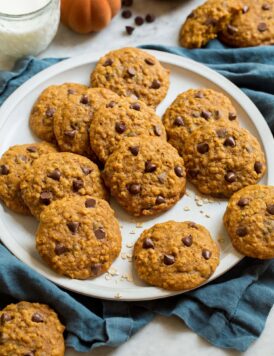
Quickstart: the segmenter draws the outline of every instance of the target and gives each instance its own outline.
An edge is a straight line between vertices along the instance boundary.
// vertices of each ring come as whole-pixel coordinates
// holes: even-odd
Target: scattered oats
[[[121,299],[122,297],[123,296],[119,293],[118,293],[113,297],[116,299]]]
[[[194,200],[196,201],[196,205],[199,206],[203,206],[203,204],[204,204],[202,200]]]
[[[221,236],[219,236],[217,240],[221,243],[222,243],[226,240]]]
[[[133,282],[133,278],[130,276],[128,276],[127,279],[128,282]]]
[[[190,208],[187,206],[186,206],[182,209],[185,211],[190,211]]]
[[[118,276],[119,274],[116,268],[113,267],[109,269],[108,273],[112,276]]]
[[[126,244],[127,249],[128,248],[132,248],[134,245],[134,243],[132,242],[130,242]]]
[[[112,277],[108,272],[107,274],[106,272],[105,277],[106,280],[110,280]]]
[[[202,210],[199,211],[201,212],[199,213],[204,214],[204,211]]]
[[[124,252],[121,253],[121,257],[124,261],[127,257],[127,254]]]
[[[206,212],[205,217],[210,218],[211,216],[207,213]]]
[[[136,224],[136,228],[142,228],[143,226],[143,224],[138,222]]]
[[[128,233],[132,235],[136,234],[136,231],[133,230]]]

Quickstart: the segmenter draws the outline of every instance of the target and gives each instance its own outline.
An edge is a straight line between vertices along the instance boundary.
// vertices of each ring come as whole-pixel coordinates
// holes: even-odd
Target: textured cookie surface
[[[230,198],[226,212],[224,216],[224,222],[234,247],[244,255],[256,258],[265,259],[274,258],[274,186],[251,185],[237,192]]]
[[[144,102],[138,100],[134,100],[130,98],[122,98],[115,103],[114,100],[110,105],[101,107],[94,115],[90,129],[90,141],[93,150],[101,161],[105,162],[109,155],[114,151],[121,140],[127,137],[141,136],[149,136],[160,137],[165,140],[166,136],[165,129],[161,121],[152,108],[148,107]]]
[[[181,222],[169,221],[164,223],[154,225],[153,227],[143,232],[137,241],[134,247],[134,265],[138,275],[144,281],[149,284],[171,290],[185,290],[195,288],[207,280],[215,271],[219,263],[219,249],[216,243],[212,239],[208,231],[203,226],[190,222]]]
[[[158,105],[165,97],[169,86],[169,71],[165,69],[155,57],[148,53],[140,49],[134,48],[123,48],[118,50],[112,51],[101,58],[95,68],[91,75],[91,85],[94,87],[104,87],[112,90],[122,96],[127,96],[142,100],[147,104],[154,107]]]
[[[145,215],[153,215],[168,209],[176,203],[184,195],[186,182],[185,175],[184,162],[175,149],[166,142],[158,138],[152,137],[135,137],[125,139],[111,156],[107,160],[103,174],[106,184],[110,188],[111,193],[126,210],[136,216]]]
[[[167,132],[168,138],[168,142],[174,146],[178,151],[180,155],[183,155],[185,141],[194,130],[208,123],[223,122],[227,125],[239,126],[238,125],[237,113],[230,100],[230,99],[221,93],[210,89],[192,89],[180,94],[168,108],[163,117],[163,122]]]
[[[56,313],[51,308],[44,304],[24,302],[20,302],[17,304],[10,304],[0,311],[0,352],[1,356],[58,356],[64,356],[65,348],[63,335],[64,327],[60,322]]]
[[[57,109],[62,102],[67,99],[74,100],[74,95],[84,93],[87,89],[87,87],[83,85],[75,83],[66,83],[61,85],[54,85],[47,88],[41,93],[34,105],[31,112],[30,119],[30,126],[33,132],[41,139],[50,142],[54,142],[55,140],[53,128],[53,120]]]
[[[67,276],[71,278],[84,279],[97,276],[105,272],[110,266],[119,253],[121,248],[121,236],[118,223],[114,216],[114,213],[106,201],[90,196],[75,196],[56,201],[51,204],[41,215],[41,220],[36,237],[36,246],[40,254],[51,267],[59,273]]]
[[[196,130],[191,134],[186,142],[184,158],[189,180],[198,188],[201,193],[208,194],[218,197],[229,197],[235,192],[248,185],[254,184],[263,176],[266,169],[264,154],[256,138],[251,135],[248,131],[242,128],[224,126],[222,125],[206,125]]]
[[[260,0],[256,1],[250,0],[245,0],[244,3],[243,11],[233,17],[229,23],[220,34],[220,39],[227,44],[234,47],[245,47],[263,45],[269,45],[274,44],[274,0]]]
[[[54,146],[45,142],[37,143],[18,145],[12,146],[5,152],[0,160],[0,199],[5,203],[8,208],[17,213],[26,214],[30,213],[22,198],[20,188],[20,183],[26,169],[32,164],[34,160],[38,159],[41,155],[56,151]]]
[[[59,107],[54,116],[54,132],[59,146],[62,151],[75,153],[87,156],[94,160],[96,159],[90,147],[89,137],[90,125],[94,115],[100,106],[105,106],[114,100],[118,100],[119,96],[110,90],[102,88],[90,88],[83,94],[75,96],[73,101],[69,99],[64,100]]]
[[[199,48],[205,46],[209,40],[216,38],[219,32],[226,27],[232,17],[236,14],[242,11],[243,6],[241,0],[209,0],[194,10],[187,18],[180,31],[180,43],[183,47],[190,48]]]
[[[92,162],[88,158],[71,153],[52,153],[41,157],[35,161],[33,165],[28,169],[21,184],[22,195],[25,202],[28,206],[32,214],[38,219],[42,211],[55,200],[60,199],[66,196],[75,195],[91,195],[105,199],[107,194],[100,176],[100,172],[97,166]]]

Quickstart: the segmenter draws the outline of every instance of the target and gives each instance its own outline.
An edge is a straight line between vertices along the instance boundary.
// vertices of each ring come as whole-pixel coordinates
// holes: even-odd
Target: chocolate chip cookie
[[[194,130],[207,123],[222,122],[228,125],[238,126],[238,120],[236,111],[228,97],[217,91],[210,89],[203,88],[199,89],[191,89],[178,95],[171,105],[167,109],[163,117],[163,123],[166,129],[168,137],[168,142],[174,146],[178,151],[180,155],[183,155],[185,142],[189,136]]]
[[[110,188],[111,193],[126,210],[136,216],[147,215],[154,215],[170,208],[183,196],[186,184],[184,162],[173,147],[159,138],[153,137],[140,137],[125,138],[107,161],[103,173],[106,185]]]
[[[248,185],[255,184],[265,174],[266,167],[264,154],[257,139],[246,130],[242,128],[232,127],[222,125],[210,124],[201,127],[193,132],[186,141],[184,155],[185,163],[189,180],[196,186],[201,193],[208,194],[217,197],[229,197],[235,192]]]
[[[211,40],[217,37],[219,32],[225,28],[233,16],[241,12],[243,8],[242,1],[238,0],[209,0],[190,13],[180,31],[180,43],[183,47],[190,48],[199,48],[204,46]]]
[[[65,347],[63,335],[64,327],[59,320],[57,315],[51,308],[46,305],[37,303],[31,303],[23,301],[16,304],[10,304],[0,311],[0,352],[1,356],[23,356],[46,355],[63,356],[65,352]]]
[[[8,208],[17,213],[30,215],[30,212],[23,200],[21,195],[20,184],[22,177],[24,174],[26,169],[32,164],[34,160],[38,159],[41,155],[56,151],[56,148],[52,145],[45,142],[36,143],[11,146],[3,155],[0,160],[0,198]]]
[[[262,45],[269,45],[274,44],[274,0],[260,0],[256,1],[250,0],[243,0],[244,6],[243,11],[231,18],[230,21],[220,34],[221,41],[233,47],[246,47]]]
[[[138,48],[122,48],[108,53],[100,59],[91,75],[91,86],[96,87],[104,87],[112,90],[122,96],[130,97],[144,101],[149,106],[155,107],[165,98],[169,85],[169,71],[163,67],[157,59],[152,55]]]
[[[119,96],[110,90],[102,88],[90,88],[84,94],[76,95],[73,101],[69,99],[63,100],[56,112],[54,116],[54,132],[59,146],[62,151],[71,152],[90,157],[92,160],[96,160],[94,153],[91,149],[89,139],[90,125],[94,115],[101,106],[105,107],[110,103],[116,102],[119,98]]]
[[[31,112],[30,119],[30,126],[33,132],[41,139],[50,142],[54,142],[55,138],[53,130],[53,120],[57,109],[64,99],[69,99],[73,100],[74,94],[84,94],[87,89],[85,85],[74,83],[66,83],[61,85],[56,85],[50,86],[43,91],[38,98],[33,107]]]
[[[41,213],[41,221],[36,236],[36,246],[39,253],[42,257],[57,273],[67,276],[71,278],[84,279],[91,277],[95,277],[107,271],[110,266],[121,250],[121,235],[118,222],[115,217],[113,211],[106,201],[97,198],[92,196],[74,196],[55,201]]]
[[[152,108],[148,107],[144,102],[128,98],[120,98],[120,100],[115,102],[113,101],[105,106],[101,106],[99,110],[94,114],[90,129],[90,137],[91,147],[101,161],[105,162],[109,155],[115,150],[117,146],[125,137],[146,136],[155,136],[166,140],[166,136],[165,129],[161,121]]]
[[[163,223],[157,224],[151,228],[143,232],[135,244],[133,256],[134,258],[134,266],[140,279],[149,284],[171,290],[186,290],[198,287],[208,279],[214,272],[219,264],[220,254],[218,246],[212,239],[206,228],[201,225],[189,221],[183,222],[168,221]]]
[[[28,168],[21,182],[21,187],[22,197],[33,215],[38,219],[42,211],[55,200],[74,195],[92,195],[103,199],[107,199],[107,194],[100,176],[100,172],[97,166],[87,158],[82,156],[71,153],[52,153],[47,155],[42,156],[34,162],[32,166]]]
[[[274,186],[250,185],[233,194],[229,201],[224,217],[224,222],[233,245],[239,252],[247,256],[264,259],[274,258]]]

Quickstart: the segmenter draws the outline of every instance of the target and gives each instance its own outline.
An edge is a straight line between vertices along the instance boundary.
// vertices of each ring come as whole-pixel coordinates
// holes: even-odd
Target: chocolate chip
[[[267,3],[264,3],[262,6],[262,10],[267,11],[271,9],[271,5]]]
[[[257,28],[259,32],[265,32],[268,28],[266,23],[262,22],[258,24]]]
[[[146,161],[145,164],[145,173],[151,173],[155,171],[156,171],[157,167],[157,166],[150,161]]]
[[[227,27],[227,32],[231,35],[233,35],[238,32],[238,28],[236,28],[236,27],[229,24]]]
[[[237,228],[236,232],[239,237],[243,237],[247,235],[248,233],[248,231],[246,227],[245,226],[241,226]]]
[[[211,17],[209,17],[205,20],[204,25],[208,26],[211,25],[216,25],[218,21],[215,19]]]
[[[150,248],[154,249],[155,247],[153,242],[150,238],[146,238],[143,243],[142,247],[145,249],[150,249]]]
[[[56,181],[60,181],[61,175],[60,171],[58,170],[60,169],[55,169],[46,176]]]
[[[136,110],[136,111],[140,111],[141,107],[139,103],[134,103],[130,105],[130,108]]]
[[[256,161],[254,165],[254,169],[257,174],[258,174],[262,173],[263,169],[263,164],[261,162],[257,161]]]
[[[129,10],[126,10],[122,11],[122,17],[126,19],[128,19],[132,16],[132,12]]]
[[[139,184],[133,183],[128,186],[128,190],[132,195],[136,195],[140,193],[141,189],[141,185]]]
[[[98,227],[95,231],[94,229],[94,233],[95,235],[98,240],[104,239],[106,234],[105,233],[104,229],[101,227],[99,229]]]
[[[88,167],[81,167],[82,172],[86,175],[90,174],[90,173],[94,170]]]
[[[231,171],[226,173],[224,179],[225,177],[225,179],[228,183],[232,183],[236,181],[236,174],[233,172]]]
[[[64,135],[68,137],[69,138],[74,138],[76,134],[76,130],[66,130],[65,132],[64,130]]]
[[[157,178],[158,178],[158,181],[162,184],[164,184],[166,180],[167,175],[164,171],[163,173],[159,174]]]
[[[184,171],[182,167],[180,166],[175,166],[174,170],[176,175],[179,177],[183,177],[184,175]]]
[[[83,95],[81,98],[80,103],[85,105],[89,104],[89,99],[87,95]]]
[[[54,108],[48,108],[46,111],[46,115],[48,118],[52,118],[56,111],[56,109]]]
[[[188,225],[190,228],[198,229],[198,228],[197,224],[193,222],[189,222]]]
[[[113,101],[109,102],[106,106],[106,108],[111,108],[115,107],[116,103]]]
[[[231,136],[230,136],[226,138],[224,142],[224,146],[226,146],[235,147],[236,145],[235,139]]]
[[[150,87],[152,89],[158,89],[162,86],[161,85],[160,81],[159,81],[155,79],[154,79]]]
[[[204,259],[209,260],[212,254],[212,252],[206,249],[203,249],[202,251],[202,255]]]
[[[245,5],[244,7],[243,5],[242,12],[243,14],[247,13],[249,10],[249,6]]]
[[[200,98],[200,99],[204,97],[203,93],[200,91],[196,93],[195,93],[194,97],[196,98]]]
[[[221,115],[220,111],[219,110],[215,110],[214,112],[215,116],[215,119],[218,120],[220,119]]]
[[[84,181],[83,183],[82,179],[78,178],[74,180],[73,181],[73,185],[72,183],[73,191],[76,192],[77,192],[84,187]]]
[[[76,90],[69,88],[67,92],[69,94],[76,94]]]
[[[69,251],[62,243],[57,243],[55,246],[55,247],[54,251],[57,256],[59,256]]]
[[[4,312],[1,316],[0,320],[0,324],[3,325],[7,322],[12,320],[13,319],[11,315],[7,313]]]
[[[274,215],[274,204],[269,204],[271,205],[267,205],[267,211],[269,214]]]
[[[94,208],[96,205],[96,200],[91,198],[90,198],[86,200],[85,203],[85,207],[88,208]]]
[[[151,58],[145,58],[145,61],[147,64],[153,66],[151,65],[155,65],[155,61]]]
[[[224,138],[226,136],[227,132],[227,130],[223,128],[219,129],[216,131],[217,136],[220,138]]]
[[[152,14],[147,14],[145,18],[145,19],[147,23],[151,23],[154,22],[156,17]]]
[[[96,263],[98,264],[95,264],[91,266],[91,270],[94,276],[95,274],[96,276],[101,272],[102,266],[100,263]]]
[[[174,121],[174,125],[180,127],[180,126],[184,126],[184,121],[182,117],[178,116],[177,116]]]
[[[193,179],[197,177],[199,173],[199,169],[189,169],[188,172],[187,171],[189,177]]]
[[[237,116],[235,113],[231,112],[229,114],[229,120],[232,121],[236,120]]]
[[[212,113],[208,111],[204,110],[201,112],[201,117],[202,117],[207,120],[212,116]]]
[[[32,315],[32,319],[31,319],[33,322],[40,323],[44,322],[44,318],[43,317],[40,313],[36,312]]]
[[[144,19],[140,16],[136,16],[135,19],[135,23],[138,27],[139,26],[143,25],[144,21]]]
[[[113,60],[110,58],[106,59],[106,60],[103,65],[104,67],[111,66],[113,64]]]
[[[79,228],[80,224],[79,222],[70,222],[66,224],[68,225],[67,226],[74,236],[77,233]]]
[[[164,197],[160,195],[158,195],[155,202],[157,205],[164,204],[166,202]]]
[[[193,241],[192,237],[193,236],[189,235],[182,238],[182,240],[183,244],[188,247],[190,247],[192,245]]]
[[[9,167],[6,165],[1,165],[0,168],[0,175],[8,175],[9,173]]]
[[[131,146],[130,148],[129,146],[129,151],[135,156],[137,156],[139,152],[139,147],[137,146]]]
[[[164,257],[163,261],[165,265],[171,265],[175,263],[175,257],[172,255],[164,255]]]
[[[136,73],[134,68],[131,67],[127,69],[127,73],[128,73],[130,77],[134,77]]]
[[[125,123],[121,122],[117,122],[115,125],[115,129],[117,133],[121,134],[125,132],[126,131],[126,127]]]
[[[28,152],[34,153],[38,151],[37,147],[33,146],[29,146],[27,149]]]
[[[200,143],[198,144],[197,145],[197,150],[200,154],[204,154],[208,152],[209,150],[209,145],[206,143]]]
[[[125,26],[126,31],[128,35],[131,35],[135,29],[134,27],[130,26]]]
[[[249,199],[247,198],[240,198],[240,199],[237,204],[239,207],[244,207],[249,204]]]
[[[44,205],[48,206],[51,202],[53,198],[53,194],[50,192],[45,191],[40,194],[40,202]]]
[[[162,132],[161,127],[159,125],[155,125],[153,126],[154,134],[157,136],[161,136]]]

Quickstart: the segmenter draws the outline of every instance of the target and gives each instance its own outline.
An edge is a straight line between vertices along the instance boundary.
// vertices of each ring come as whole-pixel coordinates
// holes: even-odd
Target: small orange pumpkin
[[[86,33],[95,32],[99,31],[108,25],[112,18],[119,11],[121,7],[121,0],[61,0],[61,21],[67,26],[76,32],[86,34]]]

